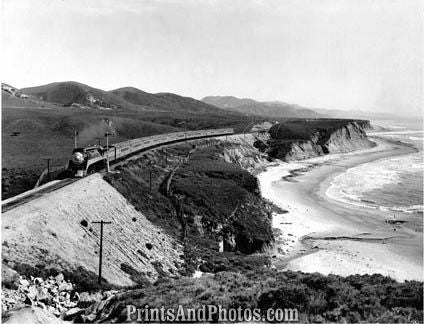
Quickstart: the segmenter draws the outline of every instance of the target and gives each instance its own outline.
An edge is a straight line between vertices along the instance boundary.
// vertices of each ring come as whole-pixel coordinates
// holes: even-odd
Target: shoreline
[[[361,164],[416,152],[415,148],[400,142],[376,137],[370,138],[378,144],[373,148],[341,154],[327,155],[299,161],[283,162],[278,165],[271,166],[258,175],[263,196],[289,213],[275,214],[273,218],[273,229],[277,232],[273,260],[273,264],[277,269],[342,275],[379,273],[390,276],[398,281],[409,280],[423,280],[423,235],[422,220],[409,220],[403,224],[395,224],[384,221],[393,219],[394,212],[378,210],[349,204],[332,199],[326,195],[326,191],[335,177],[350,168]]]

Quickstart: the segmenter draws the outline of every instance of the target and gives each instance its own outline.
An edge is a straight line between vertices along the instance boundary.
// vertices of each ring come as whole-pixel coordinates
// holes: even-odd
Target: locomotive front
[[[88,155],[85,153],[83,148],[78,148],[74,149],[72,154],[71,159],[69,162],[69,168],[72,172],[72,175],[76,177],[82,177],[85,175],[85,171],[87,166]]]
[[[97,145],[97,146],[88,147],[82,148],[75,148],[72,153],[71,159],[69,162],[68,167],[74,177],[83,177],[90,173],[95,172],[105,167],[105,161],[106,157],[104,153],[105,153],[105,148]]]

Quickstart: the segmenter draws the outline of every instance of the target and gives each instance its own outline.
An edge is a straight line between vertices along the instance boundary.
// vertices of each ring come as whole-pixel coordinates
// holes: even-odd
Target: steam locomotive
[[[170,133],[134,139],[110,145],[108,150],[106,147],[99,145],[74,149],[68,164],[68,170],[73,177],[83,177],[87,175],[98,171],[105,168],[107,159],[110,163],[118,160],[140,151],[156,147],[162,145],[188,140],[212,137],[228,135],[232,135],[234,131],[231,127],[224,129],[215,129],[194,131]]]

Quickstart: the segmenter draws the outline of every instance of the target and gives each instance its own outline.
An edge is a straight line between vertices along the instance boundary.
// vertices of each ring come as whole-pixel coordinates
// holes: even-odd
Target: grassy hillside
[[[24,99],[18,98],[17,96],[7,91],[2,90],[2,107],[6,107],[19,109],[26,108],[33,108],[33,107],[42,109],[53,108],[57,108],[62,105],[56,103],[46,102],[36,97],[29,96],[31,97]]]
[[[135,105],[145,106],[158,111],[177,112],[176,111],[197,113],[220,114],[229,115],[228,111],[220,109],[216,107],[194,99],[189,97],[184,97],[170,93],[163,93],[153,94],[145,92],[136,88],[127,87],[109,91],[113,94]]]
[[[59,103],[65,106],[69,106],[74,103],[78,103],[89,106],[94,106],[106,108],[136,108],[130,103],[115,95],[99,89],[93,88],[87,85],[76,82],[68,81],[70,82],[58,82],[39,86],[20,89],[23,93],[37,97],[45,101]],[[90,102],[87,96],[91,96],[94,102]]]
[[[3,102],[2,113],[3,167],[23,167],[32,166],[35,160],[41,157],[49,157],[65,162],[73,147],[73,130],[79,131],[78,141],[81,146],[97,143],[96,137],[103,137],[106,130],[113,130],[117,135],[111,138],[112,142],[117,142],[133,138],[177,131],[227,127],[233,127],[239,132],[252,122],[252,119],[242,118],[238,116],[202,115],[191,113],[186,114],[182,113],[137,112],[133,111],[108,111],[93,109],[80,109],[71,107],[49,106],[42,107],[39,102],[32,102],[15,98],[17,105],[29,105],[23,109],[18,109],[15,105],[10,106],[11,102]],[[11,136],[16,132],[18,136]]]
[[[202,102],[189,97],[184,97],[176,95],[172,93],[157,93],[156,96],[165,100],[166,100],[172,104],[172,107],[176,107],[176,110],[181,110],[191,112],[207,113],[211,113],[229,115],[227,111],[221,109],[217,109],[216,107]]]
[[[185,252],[186,270],[190,275],[199,265],[201,270],[214,272],[238,268],[250,269],[267,263],[267,256],[248,255],[266,249],[273,243],[269,205],[260,197],[256,178],[235,164],[225,162],[221,156],[224,148],[221,144],[211,147],[199,147],[194,150],[192,146],[184,145],[167,150],[167,164],[165,164],[164,153],[158,156],[153,156],[129,163],[120,169],[120,173],[107,175],[106,180],[112,185],[152,222],[166,229],[169,234],[183,240],[183,233],[187,232]],[[151,192],[148,161],[153,161],[152,176],[153,181]],[[218,253],[219,240],[223,240],[225,253]],[[177,199],[182,199],[180,206]],[[182,211],[184,216],[180,215],[178,211]]]
[[[229,114],[229,112],[189,97],[185,97],[170,93],[165,93],[151,94],[132,87],[127,87],[109,91],[94,88],[78,82],[69,81],[67,82],[59,82],[33,87],[20,89],[21,92],[47,102],[52,102],[61,104],[65,106],[70,106],[73,104],[79,104],[85,107],[108,109],[131,109],[169,112],[185,112],[215,114]]]
[[[113,132],[117,135],[112,137],[110,142],[114,143],[134,138],[176,131],[180,132],[181,128],[154,123],[150,121],[126,116],[121,116],[106,112],[85,110],[70,108],[42,109],[30,109],[2,108],[2,188],[3,198],[7,198],[29,189],[33,187],[39,175],[47,166],[47,159],[51,159],[50,166],[64,165],[68,160],[74,146],[73,135],[74,130],[78,131],[78,146],[87,146],[97,143],[96,137],[101,138],[101,143],[105,143],[104,136],[105,132]]]
[[[261,251],[267,248],[273,241],[271,229],[271,215],[267,214],[267,206],[262,202],[258,185],[255,177],[237,165],[226,162],[222,159],[223,145],[210,148],[200,149],[193,153],[187,163],[177,170],[171,182],[171,189],[174,194],[185,196],[184,207],[192,223],[196,219],[201,223],[205,233],[212,233],[210,239],[216,239],[218,234],[223,236],[225,248],[229,251],[240,251],[246,253],[251,253]]]
[[[289,104],[282,102],[259,102],[252,99],[242,99],[231,96],[226,96],[222,97],[218,96],[210,96],[202,99],[202,101],[215,106],[232,111],[240,113],[257,115],[270,117],[299,118],[318,118],[323,116],[311,109],[308,109],[297,105]]]

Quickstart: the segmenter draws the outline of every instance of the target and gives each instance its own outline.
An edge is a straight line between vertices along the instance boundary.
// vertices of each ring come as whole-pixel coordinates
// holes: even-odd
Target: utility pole
[[[103,225],[106,224],[110,224],[113,222],[106,221],[100,220],[102,221],[96,221],[92,223],[100,224],[100,241],[99,260],[99,267],[98,280],[98,284],[101,285],[101,281],[102,277],[101,275],[102,271],[102,262],[103,244]]]
[[[77,148],[77,143],[78,133],[75,129],[74,131],[73,137],[74,139],[74,148]]]
[[[106,152],[107,157],[106,155],[107,172],[108,173],[110,172],[109,157],[109,136],[113,135],[110,133],[105,133],[106,141],[106,148],[107,154]]]
[[[48,161],[47,162],[47,171],[48,169],[47,176],[47,182],[50,182],[50,160],[52,159],[48,158],[44,160]]]

